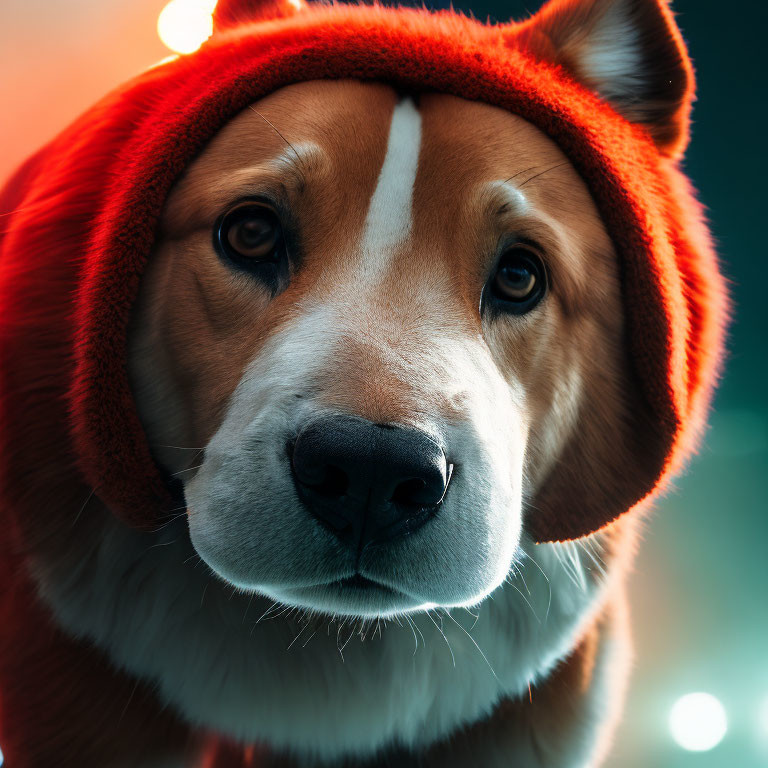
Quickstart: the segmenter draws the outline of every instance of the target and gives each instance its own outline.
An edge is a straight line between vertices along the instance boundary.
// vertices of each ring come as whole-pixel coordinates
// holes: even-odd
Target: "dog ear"
[[[213,16],[214,30],[218,32],[234,27],[240,24],[289,17],[301,11],[306,5],[304,0],[218,0]]]
[[[606,387],[600,376],[592,376],[592,382],[584,382],[584,404],[579,415],[578,424],[541,486],[529,501],[525,526],[536,543],[573,540],[593,533],[603,528],[646,499],[655,488],[666,464],[668,442],[659,432],[657,422],[637,381],[629,372],[630,366],[626,360],[626,371],[622,378],[623,391],[619,394]]]
[[[681,35],[666,0],[550,0],[535,16],[514,28],[514,44],[545,60],[561,65],[579,82],[595,92],[628,120],[646,127],[658,148],[665,155],[676,157],[683,153],[688,137],[689,116],[694,86],[693,70]]]

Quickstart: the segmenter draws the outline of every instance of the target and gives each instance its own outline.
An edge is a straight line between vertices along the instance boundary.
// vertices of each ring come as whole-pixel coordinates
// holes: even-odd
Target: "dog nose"
[[[431,518],[445,495],[452,472],[442,448],[424,432],[408,427],[376,424],[358,417],[336,415],[314,421],[301,430],[292,448],[292,463],[295,482],[300,496],[314,516],[345,543],[360,548],[371,542],[381,542],[415,531]]]

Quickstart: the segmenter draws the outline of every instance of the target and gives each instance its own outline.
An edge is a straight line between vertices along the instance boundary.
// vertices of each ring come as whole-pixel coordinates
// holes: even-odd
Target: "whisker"
[[[182,450],[192,450],[201,451],[205,450],[205,447],[198,448],[196,447],[192,447],[180,446],[165,444],[158,444],[158,447],[175,449]]]
[[[176,539],[166,542],[156,543],[147,547],[146,552],[152,549],[161,547],[168,546],[175,544],[177,540]]]
[[[527,179],[520,185],[520,189],[531,181],[551,171],[556,169],[570,164],[569,161],[564,161],[550,167],[545,170],[538,173]]]
[[[349,642],[355,633],[355,626],[353,625],[352,629],[349,634],[345,642],[339,647],[338,644],[339,635],[342,628],[346,622],[342,622],[342,624],[339,628],[339,630],[337,633],[337,649],[342,657],[342,661],[344,661],[343,652]]]
[[[176,472],[170,473],[173,477],[177,476],[186,472],[192,471],[193,470],[198,469],[203,466],[203,464],[199,464],[199,465],[194,466],[183,469]]]
[[[509,584],[522,598],[531,611],[538,624],[542,623],[535,610],[532,604],[520,589],[514,584]]]
[[[247,615],[250,608],[255,595],[255,594],[256,593],[252,592],[247,603],[244,613],[242,621],[242,624],[244,624],[246,620]]]
[[[157,527],[150,530],[149,533],[158,533],[160,532],[176,521],[182,518],[186,517],[187,512],[187,508],[186,506],[180,507],[175,510],[169,510],[169,512],[173,512],[179,510],[185,510],[178,514],[172,516],[171,518],[161,525]]]
[[[534,617],[539,624],[541,624],[541,621],[535,611],[530,601],[526,598],[525,594],[508,578],[505,580],[505,584],[509,586],[515,590],[522,598],[531,611]]]
[[[427,616],[441,635],[445,641],[448,647],[452,660],[454,668],[456,667],[456,663],[454,654],[451,646],[449,641],[447,637],[443,631],[437,623],[432,617],[429,611],[425,611]]]
[[[281,139],[291,148],[300,165],[302,162],[301,157],[294,147],[276,127],[273,123],[251,105],[248,107],[270,126]]]
[[[94,486],[91,490],[85,501],[83,503],[73,520],[71,525],[72,529],[76,524],[85,508],[95,493],[96,489]]]
[[[576,541],[577,545],[582,549],[595,565],[601,576],[606,577],[607,575],[604,562],[600,558],[595,556],[591,550],[587,545],[588,541]]]
[[[280,605],[279,601],[275,601],[269,606],[254,624],[251,629],[251,636],[255,628],[265,617],[279,605]]]
[[[541,166],[540,165],[536,165],[519,171],[515,174],[504,181],[503,183],[507,183],[520,175],[532,171]]]
[[[583,540],[584,545],[589,547],[592,552],[603,565],[606,566],[606,564],[602,557],[604,551],[603,547],[600,542],[596,539],[592,537],[588,537]]]
[[[309,622],[304,624],[304,625],[298,633],[293,639],[287,647],[286,650],[290,650],[290,649],[304,632],[307,628],[309,626]]]
[[[418,648],[418,639],[413,623],[412,619],[406,615],[405,618],[413,634],[415,644],[414,647],[413,656],[415,656],[417,652]]]
[[[580,584],[582,589],[584,590],[588,587],[585,571],[585,567],[580,555],[579,552],[578,540],[576,541],[567,542],[571,560],[574,565],[574,570],[578,573]]]
[[[559,542],[554,550],[559,561],[568,574],[575,586],[577,586],[584,591],[587,586],[583,571],[583,566],[579,557],[578,552],[574,550],[573,542]]]
[[[470,630],[474,629],[474,628],[479,620],[480,615],[480,611],[479,607],[478,610],[477,614],[472,613],[471,609],[466,608],[462,609],[465,610],[469,615],[473,617],[474,621],[471,627],[470,626]]]
[[[525,557],[533,563],[545,579],[548,589],[548,603],[545,615],[544,624],[547,623],[552,601],[552,589],[550,581],[547,575],[532,555],[528,552],[524,552]]]
[[[137,679],[127,700],[118,719],[118,725],[122,720],[127,712],[129,707],[140,684],[140,680]]]
[[[450,619],[466,634],[480,654],[490,670],[497,682],[501,683],[493,668],[488,660],[486,656],[473,637],[450,613],[447,609],[444,614]]]
[[[272,619],[281,617],[286,616],[286,618],[290,618],[291,613],[294,611],[294,608],[290,606],[284,606],[284,608],[280,611],[270,618]]]
[[[420,628],[419,627],[415,617],[413,617],[412,620],[413,625],[416,630],[421,638],[424,648],[426,648],[426,641],[424,636]]]
[[[513,563],[511,570],[513,576],[520,579],[524,585],[524,587],[529,598],[532,598],[532,596],[525,579],[523,573],[522,569],[517,565]]]

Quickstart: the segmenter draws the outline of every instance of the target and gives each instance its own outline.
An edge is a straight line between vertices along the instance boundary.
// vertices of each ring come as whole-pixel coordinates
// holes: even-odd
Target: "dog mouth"
[[[368,577],[359,572],[351,576],[342,578],[319,586],[318,588],[333,594],[352,596],[367,596],[374,599],[378,596],[395,596],[399,598],[411,598],[405,592]]]
[[[294,602],[319,612],[340,615],[344,614],[374,616],[385,616],[393,612],[397,612],[413,610],[423,603],[405,592],[357,572],[353,575],[316,585],[292,589],[287,597],[289,602]]]
[[[353,589],[361,591],[369,591],[373,589],[377,589],[382,588],[382,585],[369,578],[358,573],[350,577],[343,578],[335,582],[331,582],[331,586],[335,586],[342,589]]]

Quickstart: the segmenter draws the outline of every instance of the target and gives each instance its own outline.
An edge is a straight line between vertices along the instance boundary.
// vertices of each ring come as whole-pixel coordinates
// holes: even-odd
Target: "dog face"
[[[575,445],[599,475],[613,436],[624,427],[629,386],[616,256],[584,182],[555,144],[527,122],[503,110],[441,94],[401,95],[385,85],[325,80],[288,86],[263,99],[228,124],[189,168],[168,199],[157,245],[143,283],[130,334],[130,372],[140,414],[156,457],[184,483],[192,542],[199,555],[224,581],[288,604],[333,614],[379,617],[437,606],[474,605],[492,592],[513,568],[527,520],[536,515],[536,498],[543,488],[556,486],[562,451]]]

